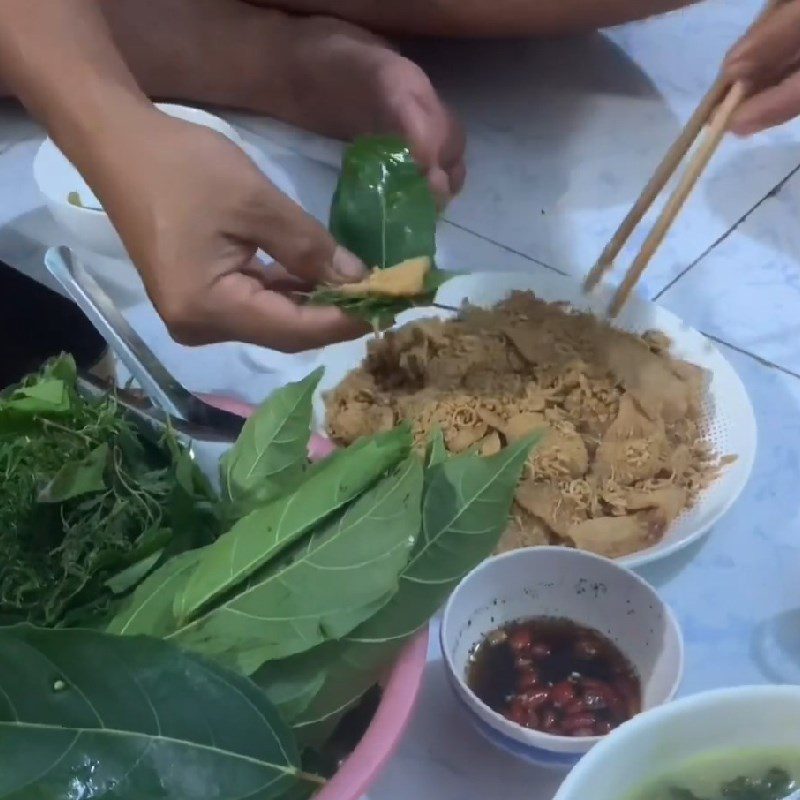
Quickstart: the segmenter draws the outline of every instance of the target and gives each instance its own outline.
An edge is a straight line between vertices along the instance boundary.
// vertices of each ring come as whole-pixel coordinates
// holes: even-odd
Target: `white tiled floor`
[[[796,373],[800,373],[800,228],[800,175],[794,175],[775,195],[768,198],[734,231],[664,294],[662,302],[694,326]]]

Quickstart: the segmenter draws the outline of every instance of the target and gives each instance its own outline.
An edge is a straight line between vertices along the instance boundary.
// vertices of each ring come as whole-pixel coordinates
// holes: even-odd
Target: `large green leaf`
[[[289,384],[275,391],[248,420],[234,446],[221,460],[220,473],[223,499],[231,503],[241,514],[279,497],[298,484],[306,464],[312,412],[312,398],[324,371],[319,368],[300,382]]]
[[[270,700],[279,711],[283,720],[292,720],[298,718],[307,708],[317,694],[323,687],[326,677],[324,670],[316,670],[310,673],[286,674],[282,675],[280,682],[275,681],[270,684]],[[255,679],[261,672],[257,671],[253,677]]]
[[[275,565],[255,574],[243,588],[202,616],[176,630],[168,638],[188,650],[200,653],[247,675],[266,662],[309,650],[329,640],[340,639],[381,608],[397,590],[399,576],[406,564],[420,529],[423,480],[421,460],[413,455],[379,483]]]
[[[427,465],[429,467],[438,465],[446,461],[449,456],[446,446],[443,432],[440,427],[436,427],[430,437],[426,453]]]
[[[330,230],[336,240],[362,259],[367,266],[385,268],[417,256],[434,256],[437,213],[435,202],[426,178],[419,170],[406,143],[397,137],[380,136],[360,139],[347,148],[343,160],[341,175],[333,198],[330,217]]]
[[[529,438],[487,459],[474,454],[456,457],[432,466],[425,472],[425,498],[423,506],[423,532],[401,577],[399,590],[385,607],[339,642],[328,643],[307,653],[263,666],[254,677],[295,727],[302,742],[315,745],[325,738],[342,714],[350,708],[379,677],[408,641],[436,612],[461,578],[494,550],[507,524],[514,492],[527,456],[535,441]],[[290,695],[299,695],[303,680],[310,686],[322,685],[299,714],[283,700]]]
[[[183,623],[197,616],[216,599],[232,590],[336,511],[351,501],[409,454],[412,442],[409,428],[404,426],[362,440],[311,468],[302,484],[296,491],[252,512],[240,520],[225,534],[203,552],[196,569],[183,592],[176,599],[176,615]]]
[[[185,586],[197,564],[200,551],[194,550],[174,557],[144,580],[109,624],[107,629],[109,633],[129,635],[146,635],[163,637],[175,630],[177,626],[174,610],[175,598]]]
[[[526,458],[541,436],[536,434],[508,447],[492,457],[482,458],[472,455],[452,458],[431,466],[426,474],[426,490],[423,511],[423,531],[414,557],[403,576],[409,580],[421,583],[443,583],[460,579],[486,556],[486,536],[499,537],[508,522],[508,510]]]
[[[406,143],[397,137],[379,136],[358,140],[347,148],[330,212],[330,229],[335,239],[357,255],[371,268],[388,268],[411,258],[423,256],[434,257],[437,216],[436,204],[427,180],[417,166]],[[452,274],[433,268],[427,277],[424,291],[418,298],[396,298],[377,296],[355,297],[329,287],[319,289],[309,298],[312,304],[339,307],[347,313],[368,322],[376,331],[393,326],[397,315],[415,306],[427,306],[433,302],[439,288]]]
[[[290,732],[262,692],[253,683],[156,639],[119,637],[79,630],[49,630],[20,626],[0,630],[0,796],[4,800],[53,800],[98,797],[120,800],[215,800],[249,797],[270,800],[290,791],[299,781],[299,755]]]

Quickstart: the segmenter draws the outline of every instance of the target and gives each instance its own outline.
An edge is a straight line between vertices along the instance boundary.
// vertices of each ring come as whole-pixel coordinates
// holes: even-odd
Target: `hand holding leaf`
[[[438,288],[451,276],[433,266],[437,217],[436,204],[426,179],[416,165],[406,144],[396,137],[374,137],[356,141],[345,152],[341,176],[332,202],[330,228],[335,238],[374,270],[370,278],[357,286],[361,289],[354,294],[351,287],[322,288],[312,294],[310,300],[312,305],[332,305],[369,322],[376,330],[392,326],[396,315],[413,307],[433,304]],[[425,263],[421,283],[405,283],[398,272],[391,280],[379,275],[378,271],[418,270]]]

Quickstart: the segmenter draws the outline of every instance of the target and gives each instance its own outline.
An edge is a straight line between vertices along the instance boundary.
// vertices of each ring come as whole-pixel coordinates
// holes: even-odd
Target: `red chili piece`
[[[538,672],[534,667],[522,672],[517,681],[517,687],[520,692],[524,692],[537,687],[540,682],[540,677]]]
[[[563,681],[552,688],[552,699],[553,705],[557,708],[564,708],[575,700],[575,688],[574,684],[568,681]]]
[[[509,636],[509,646],[516,655],[526,654],[530,651],[532,642],[532,636],[530,631],[525,628],[518,628]]]

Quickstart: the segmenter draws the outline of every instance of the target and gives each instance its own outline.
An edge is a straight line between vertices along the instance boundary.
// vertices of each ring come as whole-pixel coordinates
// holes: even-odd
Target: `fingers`
[[[800,52],[800,2],[792,0],[774,10],[763,20],[754,26],[748,33],[729,53],[724,66],[724,73],[731,81],[742,80],[751,85],[762,86],[772,82],[783,76],[789,66],[795,62]]]
[[[322,284],[338,284],[357,281],[365,275],[366,267],[357,257],[339,245],[322,225],[260,174],[251,214],[247,221],[243,236],[260,247],[283,266],[287,272],[313,285]]]
[[[459,192],[463,185],[465,174],[464,160],[466,141],[463,130],[452,112],[441,102],[432,86],[428,84],[429,92],[414,96],[405,97],[396,109],[405,126],[404,135],[411,144],[412,155],[428,180],[439,208],[444,208],[453,196]]]
[[[737,110],[730,123],[730,130],[741,136],[747,136],[768,128],[787,122],[800,114],[800,72],[795,72],[783,81],[752,96]]]
[[[453,115],[444,108],[445,120],[439,120],[440,129],[439,136],[442,143],[440,149],[436,152],[432,167],[428,170],[428,177],[440,208],[444,208],[451,199],[461,191],[466,177],[466,169],[464,161],[466,145],[466,140],[462,128]]]
[[[465,157],[466,139],[462,128],[454,115],[446,108],[447,118],[445,124],[444,144],[440,152],[440,162],[448,180],[448,198],[452,198],[462,190],[466,175]]]
[[[184,344],[195,345],[224,341],[239,341],[262,346],[288,353],[294,353],[316,348],[332,343],[357,338],[370,331],[368,326],[346,315],[337,308],[298,305],[287,297],[266,287],[264,282],[254,274],[243,272],[233,272],[219,277],[204,298],[203,309],[197,308],[192,318],[198,321],[193,325],[185,316],[180,326],[170,326],[173,335]]]
[[[464,185],[466,177],[466,168],[465,163],[461,162],[451,167],[449,174],[451,192],[454,196],[460,192]]]

